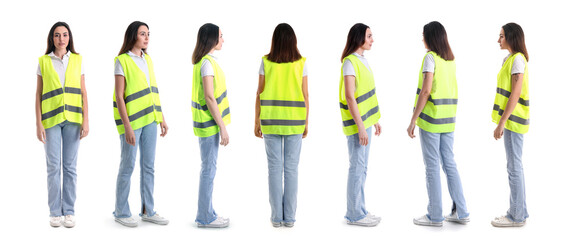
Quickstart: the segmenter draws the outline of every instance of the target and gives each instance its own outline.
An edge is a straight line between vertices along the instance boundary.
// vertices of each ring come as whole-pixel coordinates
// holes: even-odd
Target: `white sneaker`
[[[500,216],[502,217],[496,217],[493,221],[492,219],[491,224],[495,227],[521,227],[525,225],[526,221],[527,220],[525,220],[521,222],[514,222],[505,216]]]
[[[224,228],[229,226],[229,222],[230,222],[229,218],[216,217],[218,218],[209,224],[205,224],[197,223],[197,226],[200,228]]]
[[[448,222],[453,222],[461,224],[465,224],[464,225],[471,221],[469,217],[461,218],[459,218],[457,212],[454,212],[449,215],[445,216],[445,220]]]
[[[374,215],[369,212],[367,214],[369,217],[378,221],[379,224],[381,220],[381,217]]]
[[[292,228],[294,226],[294,222],[284,222],[284,226],[287,227]]]
[[[145,221],[153,223],[160,225],[166,225],[170,222],[166,218],[159,216],[157,213],[150,217],[149,217],[145,214],[141,215],[142,221]]]
[[[352,225],[362,226],[369,227],[375,227],[379,223],[381,219],[376,219],[372,218],[369,214],[363,218],[357,221],[347,221],[347,224]]]
[[[62,224],[63,219],[62,216],[59,216],[55,217],[50,217],[50,226],[53,227],[60,227]]]
[[[67,228],[73,228],[75,225],[75,219],[74,215],[66,215],[63,222],[63,226]]]
[[[276,228],[278,228],[282,226],[282,223],[280,222],[272,222],[272,226]]]
[[[440,227],[444,224],[441,222],[433,222],[432,219],[431,221],[427,215],[423,215],[423,216],[416,218],[413,219],[413,223],[417,225],[426,226],[431,226]]]
[[[115,221],[125,226],[130,227],[136,227],[138,226],[138,222],[134,218],[130,217],[126,218],[115,218]]]

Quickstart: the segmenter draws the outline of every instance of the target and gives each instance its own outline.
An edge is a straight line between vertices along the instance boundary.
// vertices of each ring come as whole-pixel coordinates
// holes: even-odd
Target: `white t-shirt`
[[[212,65],[208,59],[204,59],[200,69],[201,71],[201,77],[210,76],[214,76],[214,70]],[[217,57],[211,54],[206,54],[211,57],[216,61],[217,59]]]
[[[63,54],[63,59],[59,58],[55,56],[54,52],[49,53],[48,56],[51,57],[52,63],[55,70],[58,74],[61,82],[61,86],[65,86],[65,75],[69,60],[71,52],[69,50],[64,56]],[[38,63],[37,71],[37,75],[42,76],[41,71],[39,64]],[[81,75],[84,75],[84,70],[82,62],[81,65]]]
[[[259,75],[265,75],[264,68],[264,63],[262,58],[259,70]],[[308,76],[307,66],[306,61],[305,61],[303,69],[303,77]]]
[[[356,77],[355,70],[350,60],[346,59],[345,58],[344,62],[342,70],[343,70],[343,76],[352,76]],[[364,56],[360,55],[357,53],[353,53],[353,55],[357,57],[364,65],[370,72],[372,71],[367,60]]]
[[[423,64],[422,73],[431,72],[429,73],[434,73],[435,67],[435,63],[434,56],[430,53],[425,56]]]
[[[146,59],[144,58],[145,54],[142,50],[142,55],[141,57],[136,55],[130,51],[126,52],[134,61],[137,66],[140,70],[145,73],[147,82],[148,82],[148,86],[150,86],[150,80],[149,71]],[[121,64],[118,58],[115,63],[115,70],[114,74],[117,75],[125,76],[122,65]]]
[[[524,73],[526,64],[523,58],[519,56],[517,56],[514,60],[511,71],[511,74],[519,74]],[[504,58],[502,66],[503,65],[504,65],[506,60],[512,55],[510,54]]]

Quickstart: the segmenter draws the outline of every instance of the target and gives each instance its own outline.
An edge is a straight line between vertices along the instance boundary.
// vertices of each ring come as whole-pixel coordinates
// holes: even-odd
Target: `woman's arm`
[[[511,78],[511,94],[508,101],[505,109],[500,120],[498,125],[494,131],[494,138],[497,140],[501,138],[503,134],[504,126],[505,128],[505,123],[509,118],[514,110],[517,104],[521,94],[523,82],[523,73],[519,73],[517,74],[513,74]]]
[[[36,123],[36,133],[38,140],[44,143],[46,138],[45,134],[45,130],[42,124],[42,115],[41,100],[43,87],[43,83],[42,76],[38,75],[37,74],[37,78],[36,99],[35,103]]]
[[[303,134],[303,138],[307,138],[306,137],[308,133],[308,127],[309,111],[309,107],[308,88],[308,76],[303,76],[302,83],[302,90],[305,104],[306,110],[306,115],[305,130]]]
[[[115,75],[115,94],[117,107],[123,124],[124,125],[126,142],[134,147],[136,143],[135,139],[135,135],[130,123],[128,114],[124,99],[124,93],[126,85],[125,77],[121,75]]]
[[[407,130],[409,137],[413,138],[415,137],[414,132],[416,122],[418,118],[425,106],[427,102],[431,92],[434,73],[430,72],[426,72],[422,74],[424,75],[423,84],[421,91],[420,91],[416,106],[412,116],[410,124]]]
[[[355,88],[356,90],[355,81],[355,76],[349,75],[344,76],[345,95],[349,111],[353,118],[358,128],[359,143],[364,146],[368,144],[368,137],[363,121],[359,112],[355,95]]]
[[[203,79],[203,84],[204,94],[206,102],[208,109],[217,125],[218,125],[220,129],[221,145],[226,146],[229,142],[229,137],[224,122],[223,122],[221,113],[219,111],[218,104],[214,95],[214,81],[213,83],[214,77],[212,76],[205,76],[201,79]]]
[[[81,140],[89,134],[89,124],[88,109],[87,92],[85,84],[85,78],[83,73],[81,76],[81,88],[82,102],[83,102],[82,106],[83,122],[81,127],[80,138]]]
[[[255,121],[254,132],[255,136],[259,138],[263,138],[262,131],[261,133],[260,114],[261,109],[260,104],[260,94],[264,91],[265,83],[265,76],[263,75],[259,75],[259,80],[258,87],[256,95],[255,114]]]

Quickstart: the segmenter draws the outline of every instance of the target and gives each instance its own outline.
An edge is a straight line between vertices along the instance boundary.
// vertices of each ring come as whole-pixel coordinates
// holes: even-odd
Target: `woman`
[[[193,70],[192,104],[193,126],[195,135],[199,137],[199,144],[202,162],[200,175],[198,209],[196,220],[198,227],[218,228],[227,227],[229,224],[229,218],[218,217],[213,208],[212,201],[213,181],[215,177],[219,143],[225,147],[229,142],[229,136],[225,126],[230,123],[230,112],[224,73],[216,61],[216,57],[212,54],[217,50],[221,50],[224,41],[219,27],[211,23],[207,23],[200,27],[197,38],[197,42],[192,56]]]
[[[426,170],[426,178],[429,201],[427,214],[417,218],[413,219],[414,224],[419,225],[441,227],[444,220],[465,224],[470,221],[463,193],[462,186],[454,158],[453,146],[456,112],[458,98],[454,56],[450,47],[445,29],[439,22],[434,21],[425,25],[423,29],[423,41],[427,52],[424,58],[419,75],[419,83],[412,117],[407,131],[411,139],[415,137],[414,133],[415,125],[419,126],[422,151]],[[440,171],[441,164],[447,178],[448,186],[453,205],[451,214],[443,218],[442,205]]]
[[[494,132],[494,138],[497,140],[504,136],[504,142],[507,158],[507,168],[509,176],[509,183],[511,191],[510,198],[510,207],[506,215],[496,218],[491,222],[494,227],[519,227],[524,226],[529,215],[526,208],[526,201],[524,177],[522,163],[523,134],[527,133],[529,126],[529,103],[528,80],[528,70],[527,63],[529,58],[525,43],[524,34],[522,29],[517,23],[508,23],[502,27],[498,41],[500,48],[508,51],[509,55],[504,59],[502,67],[497,77],[497,91],[492,115],[492,119],[494,123],[498,124]]]
[[[365,208],[365,199],[364,188],[367,172],[371,139],[372,126],[375,126],[375,135],[379,136],[381,132],[381,126],[378,121],[381,116],[375,91],[375,85],[372,71],[367,60],[363,55],[365,50],[370,50],[373,42],[373,36],[370,27],[361,23],[356,23],[349,31],[346,45],[341,57],[342,68],[339,86],[339,99],[344,133],[347,137],[350,164],[348,176],[347,193],[347,211],[345,217],[347,224],[361,226],[374,227],[381,221],[380,217],[370,214]]]
[[[67,23],[58,22],[53,25],[48,34],[46,55],[40,57],[37,73],[37,84],[35,108],[36,114],[37,137],[45,146],[47,163],[48,201],[50,212],[50,226],[55,227],[64,226],[70,228],[75,227],[74,206],[76,195],[76,165],[80,140],[89,134],[88,107],[87,94],[82,66],[82,58],[75,50],[71,30]],[[61,165],[63,170],[63,182],[61,185]]]
[[[121,159],[116,190],[116,202],[114,214],[115,221],[125,226],[136,227],[138,223],[131,215],[128,200],[130,185],[130,180],[135,164],[138,146],[140,150],[141,211],[140,215],[142,220],[162,225],[169,224],[168,220],[158,215],[154,210],[153,188],[154,184],[154,165],[158,122],[162,131],[160,136],[164,137],[168,131],[168,127],[164,119],[161,109],[159,94],[153,69],[152,59],[147,54],[147,48],[149,41],[149,30],[148,25],[142,22],[136,21],[130,24],[126,31],[123,44],[118,57],[115,58],[115,73],[114,116],[121,142]]]
[[[268,161],[269,177],[269,196],[271,207],[271,220],[273,227],[285,226],[290,227],[294,226],[297,201],[298,177],[298,166],[300,155],[302,139],[306,137],[308,132],[308,113],[309,109],[306,58],[302,57],[297,47],[297,39],[291,25],[282,22],[274,30],[270,52],[262,58],[259,71],[259,81],[256,99],[255,126],[255,136],[264,139]]]

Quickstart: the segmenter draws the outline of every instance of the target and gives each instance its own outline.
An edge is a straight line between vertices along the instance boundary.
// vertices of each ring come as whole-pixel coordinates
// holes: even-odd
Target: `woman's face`
[[[222,31],[219,28],[219,34],[218,43],[215,47],[214,50],[220,50],[222,49],[223,41],[224,43]]]
[[[366,31],[365,37],[365,41],[363,45],[360,47],[364,50],[370,50],[372,46],[373,41],[373,36],[372,32],[370,28],[367,28]]]
[[[505,33],[503,29],[502,28],[499,35],[498,42],[499,44],[501,49],[507,49],[508,51],[509,47],[509,46],[505,38]]]
[[[149,29],[144,25],[143,25],[138,28],[136,44],[135,42],[134,46],[135,48],[146,49],[147,49],[149,41],[149,34],[150,36]]]
[[[58,26],[54,31],[53,40],[54,45],[57,50],[66,50],[67,47],[69,42],[69,35],[68,30],[66,27],[62,26]]]

